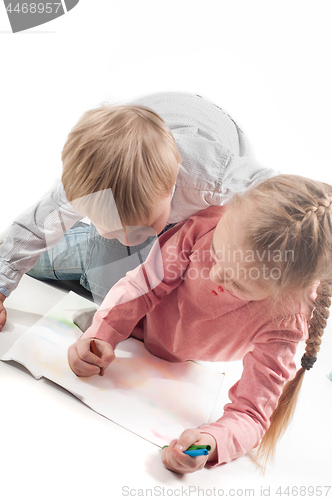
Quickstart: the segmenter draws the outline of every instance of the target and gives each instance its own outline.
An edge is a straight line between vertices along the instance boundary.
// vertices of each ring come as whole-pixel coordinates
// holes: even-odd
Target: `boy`
[[[44,279],[77,279],[86,288],[92,292],[96,302],[100,302],[119,279],[145,259],[157,234],[174,224],[211,205],[221,205],[228,201],[235,192],[242,192],[251,185],[274,175],[273,171],[259,166],[251,156],[243,133],[232,119],[218,107],[198,96],[184,93],[169,92],[156,94],[137,100],[132,106],[118,107],[112,115],[112,108],[104,107],[86,113],[70,133],[62,154],[64,167],[62,183],[30,210],[15,221],[8,236],[0,248],[0,329],[5,323],[4,300],[17,286],[23,274],[33,268],[29,275]],[[79,222],[86,214],[92,222],[91,226]]]

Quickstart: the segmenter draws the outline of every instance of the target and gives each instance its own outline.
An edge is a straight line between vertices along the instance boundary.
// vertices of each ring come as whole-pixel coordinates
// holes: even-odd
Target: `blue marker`
[[[332,382],[332,371],[331,371],[328,376],[329,376],[329,377]]]
[[[208,455],[209,453],[207,449],[205,448],[202,449],[190,450],[185,451],[184,454],[186,454],[192,457],[202,456],[204,455]]]
[[[193,457],[208,455],[210,450],[211,450],[211,446],[209,445],[192,445],[183,453]],[[164,448],[168,447],[168,445],[166,445],[162,448]]]

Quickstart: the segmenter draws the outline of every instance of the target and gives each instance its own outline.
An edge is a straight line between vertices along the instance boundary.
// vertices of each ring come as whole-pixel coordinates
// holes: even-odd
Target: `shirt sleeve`
[[[12,291],[16,288],[23,274],[32,268],[38,259],[41,253],[54,246],[61,241],[65,232],[79,220],[84,217],[76,212],[68,201],[62,184],[58,184],[50,193],[45,196],[32,208],[28,210],[16,219],[12,225],[9,234],[0,246],[0,292],[8,297]]]
[[[109,342],[114,349],[119,342],[128,338],[138,322],[142,318],[159,303],[165,295],[170,293],[182,283],[182,276],[185,272],[190,262],[189,257],[198,232],[192,219],[191,219],[170,229],[158,238],[151,250],[145,263],[130,272],[115,285],[111,288],[95,315],[91,326],[87,329],[81,338],[96,338]]]
[[[229,391],[229,398],[232,402],[225,406],[223,416],[215,422],[208,425],[203,425],[198,429],[202,432],[211,434],[216,439],[218,457],[215,463],[208,462],[208,466],[214,466],[226,463],[245,454],[250,450],[256,447],[269,426],[271,416],[276,407],[285,382],[294,377],[296,369],[294,357],[298,343],[307,336],[307,317],[301,313],[291,317],[282,319],[272,328],[268,327],[256,335],[253,350],[245,355],[243,362],[243,372],[241,378]]]

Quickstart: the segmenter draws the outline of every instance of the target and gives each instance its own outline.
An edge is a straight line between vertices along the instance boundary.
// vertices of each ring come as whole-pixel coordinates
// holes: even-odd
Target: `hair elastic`
[[[316,357],[309,358],[306,354],[304,354],[301,359],[301,365],[304,369],[309,370],[312,368],[317,359]]]

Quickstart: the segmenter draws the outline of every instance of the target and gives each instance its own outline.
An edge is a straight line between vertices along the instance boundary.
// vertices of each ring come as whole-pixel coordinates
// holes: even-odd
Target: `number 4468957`
[[[287,496],[311,496],[319,497],[320,496],[327,497],[331,489],[331,486],[295,486],[291,487],[289,486],[284,488],[280,487],[276,490],[276,495],[279,495],[280,497]]]
[[[30,3],[16,4],[14,8],[10,2],[6,9],[10,13],[14,12],[19,13],[24,13],[22,14],[28,13],[32,14],[39,13],[49,13],[49,14],[54,12],[56,14],[62,5],[60,1],[60,3],[49,2],[47,3]]]

